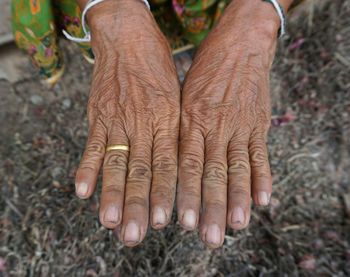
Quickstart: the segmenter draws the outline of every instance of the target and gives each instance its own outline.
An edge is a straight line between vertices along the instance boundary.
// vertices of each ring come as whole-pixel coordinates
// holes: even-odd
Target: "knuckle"
[[[175,186],[173,187],[166,187],[166,188],[162,186],[163,187],[152,188],[151,195],[151,197],[153,201],[155,200],[165,202],[173,202],[173,201],[175,194]]]
[[[265,128],[265,123],[262,123],[263,127],[259,127],[259,130],[255,129],[252,132],[250,140],[250,144],[255,143],[267,144],[266,143],[266,141],[268,128]]]
[[[203,177],[206,181],[225,182],[226,184],[227,176],[227,166],[226,162],[216,161],[210,161],[212,162],[208,162],[205,166]]]
[[[187,198],[191,199],[200,200],[201,198],[201,192],[200,188],[195,186],[196,185],[180,185],[179,188],[178,195],[183,198]]]
[[[114,182],[116,181],[112,181],[107,183],[102,186],[102,192],[104,193],[108,193],[119,194],[124,195],[124,189],[119,185]]]
[[[180,146],[182,149],[186,149],[190,146],[194,146],[198,148],[199,149],[203,150],[204,145],[203,144],[203,130],[200,123],[202,123],[201,119],[199,117],[195,119],[192,118],[192,116],[195,114],[191,114],[191,118],[192,119],[187,120],[185,116],[181,122],[180,139]]]
[[[210,199],[204,203],[204,211],[210,210],[214,211],[218,211],[222,212],[225,211],[226,207],[226,201],[219,199]]]
[[[125,203],[126,206],[141,206],[142,208],[146,208],[148,207],[148,203],[147,198],[143,197],[139,195],[128,195],[130,196],[126,196]]]
[[[231,186],[230,185],[228,192],[229,199],[245,199],[250,197],[250,195],[249,188],[246,186],[242,184],[240,185],[236,184]]]
[[[264,134],[260,133],[258,134],[256,134],[252,135],[252,137],[249,144],[249,148],[253,146],[257,146],[257,145],[259,146],[266,145],[265,137]]]
[[[115,152],[111,152],[107,154],[104,160],[104,170],[116,170],[124,172],[126,172],[127,168],[127,153],[119,151]]]
[[[152,189],[166,189],[170,190],[170,188],[175,188],[176,186],[177,177],[176,173],[170,175],[158,174],[153,174],[152,183]]]
[[[202,155],[195,153],[189,153],[184,156],[180,164],[180,168],[185,172],[188,172],[195,175],[202,175],[203,169]]]
[[[251,156],[251,166],[256,168],[257,167],[266,168],[266,163],[267,165],[268,161],[266,154],[261,151],[252,151]]]
[[[267,140],[268,131],[269,131],[271,124],[271,120],[269,116],[268,118],[267,118],[256,123],[256,125],[252,132],[251,136],[250,141],[261,141],[261,142],[266,144]]]
[[[237,143],[234,147],[229,147],[228,152],[228,172],[229,176],[231,174],[246,175],[250,174],[250,169],[249,156],[246,145],[241,143]]]
[[[254,167],[264,167],[268,162],[268,156],[266,146],[264,141],[260,140],[255,140],[250,144],[249,149],[250,158],[251,166]]]
[[[104,156],[105,148],[104,142],[101,140],[95,140],[92,142],[88,143],[88,144],[84,152],[84,154],[79,167],[82,169],[86,169],[84,168],[95,170],[99,169],[100,163],[101,163]]]
[[[152,174],[150,166],[143,160],[139,159],[135,159],[129,162],[129,169],[128,180],[131,181],[136,180],[134,181],[141,180],[146,180],[150,179]]]
[[[252,176],[254,185],[265,185],[272,186],[272,178],[271,173],[269,169],[267,169],[265,170],[253,171]]]
[[[241,176],[250,175],[250,165],[248,160],[244,159],[236,158],[232,158],[229,162],[229,166],[228,171],[229,175],[233,174]]]
[[[169,173],[176,172],[177,170],[177,160],[173,158],[167,157],[156,157],[153,161],[153,171],[156,172],[163,172],[167,174]]]
[[[79,169],[83,170],[84,169],[88,169],[96,171],[99,170],[100,166],[99,161],[102,160],[96,157],[94,158],[86,159],[84,157],[81,161],[79,167]]]
[[[101,139],[100,139],[97,138],[90,142],[89,142],[84,153],[84,155],[86,158],[93,157],[103,157],[103,156],[105,152],[105,142]]]

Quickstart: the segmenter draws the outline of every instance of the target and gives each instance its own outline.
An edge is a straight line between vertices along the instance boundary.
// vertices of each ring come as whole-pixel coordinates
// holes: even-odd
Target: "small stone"
[[[335,37],[337,43],[338,41],[338,43],[343,41],[343,36],[339,34],[338,33]]]
[[[51,176],[55,179],[60,179],[58,178],[62,177],[63,173],[63,171],[61,167],[55,167],[51,172]]]
[[[68,109],[71,108],[72,103],[70,99],[68,98],[67,98],[62,101],[62,105],[64,109]]]
[[[35,105],[39,105],[43,104],[43,98],[39,95],[34,94],[34,96],[33,94],[30,98],[31,103]]]
[[[57,188],[61,188],[61,184],[56,180],[55,179],[52,183],[53,187]]]
[[[299,263],[299,267],[306,270],[311,271],[315,270],[316,266],[316,260],[313,255],[304,255]]]

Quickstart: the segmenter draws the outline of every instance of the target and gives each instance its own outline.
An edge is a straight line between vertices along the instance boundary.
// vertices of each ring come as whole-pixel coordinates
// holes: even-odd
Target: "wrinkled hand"
[[[271,177],[266,144],[266,138],[270,123],[269,84],[269,74],[275,50],[279,20],[271,5],[262,1],[235,0],[229,5],[222,18],[203,43],[197,53],[185,81],[182,100],[180,137],[179,176],[177,200],[179,221],[185,229],[194,229],[199,223],[201,239],[210,247],[218,247],[223,243],[226,225],[234,229],[242,229],[248,225],[250,217],[251,196],[257,205],[267,205],[271,194]]]
[[[143,240],[147,230],[150,216],[151,225],[157,229],[164,227],[171,219],[177,175],[177,152],[179,121],[180,90],[175,68],[172,60],[170,48],[165,38],[159,29],[152,15],[142,1],[136,0],[105,1],[92,9],[93,12],[88,19],[92,34],[92,46],[95,57],[95,62],[92,85],[88,107],[88,114],[90,130],[87,145],[76,176],[76,185],[78,197],[87,198],[93,193],[101,164],[103,169],[103,179],[100,209],[100,221],[107,228],[118,228],[121,240],[128,246],[134,246]],[[106,153],[106,145],[129,145],[131,151],[115,150]]]

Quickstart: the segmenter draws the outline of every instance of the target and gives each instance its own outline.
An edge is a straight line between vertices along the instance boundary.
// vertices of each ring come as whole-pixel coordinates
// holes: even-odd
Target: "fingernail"
[[[213,224],[212,226],[211,224],[207,230],[206,235],[206,242],[209,244],[215,245],[216,246],[220,244],[221,240],[221,231],[218,225],[217,224]]]
[[[134,222],[129,222],[126,226],[124,233],[124,242],[128,243],[135,243],[139,242],[140,238],[140,229],[138,225]]]
[[[88,184],[86,183],[80,183],[78,184],[77,185],[76,192],[78,195],[83,197],[87,195],[88,191]]]
[[[243,209],[241,207],[237,207],[233,209],[232,217],[231,219],[233,224],[237,223],[242,224],[244,224],[245,218]]]
[[[114,206],[109,206],[111,207],[108,207],[106,211],[104,216],[104,220],[107,222],[117,223],[119,219],[118,209]]]
[[[165,210],[159,207],[155,207],[153,211],[153,217],[152,222],[153,220],[153,225],[164,225],[166,222],[166,215]]]
[[[265,206],[269,204],[269,198],[270,198],[268,194],[267,193],[263,191],[264,192],[259,192],[258,195],[258,199],[259,205],[261,205]]]
[[[196,213],[192,210],[186,210],[184,213],[182,220],[182,225],[183,223],[184,227],[191,229],[195,228],[196,222]]]

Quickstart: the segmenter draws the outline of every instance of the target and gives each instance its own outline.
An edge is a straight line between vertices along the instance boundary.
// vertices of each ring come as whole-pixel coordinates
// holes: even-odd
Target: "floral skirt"
[[[31,58],[33,64],[40,70],[40,74],[47,79],[49,83],[53,84],[59,79],[63,72],[64,66],[64,62],[58,46],[58,37],[63,29],[75,37],[84,37],[81,21],[81,11],[76,1],[68,0],[12,0],[12,24],[15,40],[18,47],[25,50]],[[153,13],[161,28],[169,40],[172,47],[175,48],[187,43],[198,45],[218,19],[229,1],[225,0],[150,0]],[[78,43],[83,55],[88,61],[93,62],[93,54],[89,43]]]

